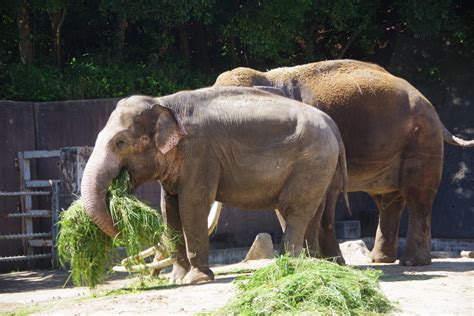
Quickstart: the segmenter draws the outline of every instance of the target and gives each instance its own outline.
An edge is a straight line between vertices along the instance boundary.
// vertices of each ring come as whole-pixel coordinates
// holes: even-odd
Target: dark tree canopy
[[[0,99],[45,101],[66,99],[118,97],[136,93],[155,95],[170,93],[180,89],[201,87],[210,84],[220,72],[239,66],[247,66],[263,70],[281,66],[288,66],[327,59],[351,58],[375,62],[408,79],[446,88],[451,77],[449,62],[453,60],[465,60],[471,67],[474,48],[474,5],[473,1],[439,0],[297,0],[293,1],[279,0],[138,0],[134,1],[116,0],[2,0],[0,7]]]

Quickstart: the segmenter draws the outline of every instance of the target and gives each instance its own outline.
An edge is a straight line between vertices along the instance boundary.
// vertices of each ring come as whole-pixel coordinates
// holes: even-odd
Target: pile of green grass
[[[92,288],[102,281],[112,262],[112,255],[115,248],[125,247],[128,256],[135,256],[145,248],[158,245],[163,254],[170,253],[173,249],[173,234],[168,230],[159,213],[153,208],[139,200],[130,193],[130,179],[127,171],[123,170],[113,181],[108,190],[107,202],[110,213],[119,233],[113,240],[97,227],[88,216],[81,201],[77,200],[65,211],[61,213],[59,222],[60,228],[58,242],[58,252],[61,264],[64,266],[69,263],[73,280],[75,285],[86,285]],[[145,263],[143,259],[136,258],[128,263],[131,264]]]
[[[291,258],[287,256],[282,256],[273,264],[255,271],[252,275],[240,277],[235,281],[238,291],[236,297],[220,311],[226,314],[244,314],[248,315],[269,314],[317,313],[328,314],[350,314],[383,313],[391,310],[391,304],[381,291],[378,282],[380,272],[373,270],[359,270],[346,266],[341,266],[328,261],[302,257],[296,258]]]

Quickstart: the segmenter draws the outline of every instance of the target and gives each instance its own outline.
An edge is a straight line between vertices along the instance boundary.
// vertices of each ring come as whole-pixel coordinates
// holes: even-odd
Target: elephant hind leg
[[[286,224],[286,228],[283,237],[281,253],[287,253],[293,256],[299,256],[303,248],[305,233],[309,223],[314,216],[319,216],[315,214],[321,199],[313,203],[302,205],[301,204],[288,207],[283,211]]]
[[[279,208],[286,224],[286,228],[284,233],[282,246],[284,251],[288,251],[293,255],[299,255],[302,249],[307,228],[311,221],[314,228],[318,229],[324,207],[320,205],[324,203],[326,194],[336,173],[337,157],[329,155],[317,161],[305,162],[295,166],[291,176],[287,181],[279,197]],[[317,229],[311,238],[315,245],[318,245],[318,238]]]
[[[309,223],[306,229],[304,240],[304,245],[307,249],[308,254],[313,257],[323,257],[324,255],[322,254],[320,242],[320,232],[321,218],[325,209],[326,199],[323,199],[318,209]]]
[[[433,204],[441,179],[444,154],[444,147],[442,131],[442,126],[436,113],[431,106],[426,108],[425,114],[415,118],[413,123],[415,127],[408,142],[403,150],[400,173],[400,192],[407,202],[408,210],[408,227],[406,241],[406,248],[400,260],[401,265],[429,265],[431,261],[431,217]]]
[[[374,246],[371,252],[371,261],[377,263],[390,263],[395,262],[397,256],[399,227],[402,213],[405,206],[406,202],[399,192],[390,192],[392,193],[380,194],[371,194],[379,210],[379,222],[376,234]]]
[[[403,184],[401,191],[407,201],[408,211],[408,228],[406,240],[406,248],[400,260],[400,264],[412,266],[425,265],[431,264],[431,217],[433,204],[441,178],[442,160],[431,159],[423,161],[417,161],[418,170],[410,172],[409,167],[404,175]]]
[[[319,227],[319,243],[322,256],[329,258],[334,258],[338,264],[342,265],[346,264],[344,259],[337,240],[335,232],[335,213],[337,201],[339,195],[342,187],[342,182],[341,186],[331,187],[326,196],[326,201],[321,220]]]
[[[335,223],[335,210],[338,197],[343,188],[343,176],[338,168],[328,189],[323,201],[320,206],[320,207],[308,226],[305,235],[306,245],[311,256],[317,256],[334,260],[340,265],[344,265],[345,261],[336,238],[334,225]]]
[[[327,258],[336,261],[339,265],[344,265],[345,261],[336,238],[334,226],[334,217],[336,204],[339,191],[330,190],[321,204],[317,212],[313,217],[306,230],[305,237],[305,245],[308,249],[309,255],[315,257]]]
[[[326,188],[323,188],[313,191],[311,195],[299,196],[295,195],[291,202],[283,203],[278,209],[280,210],[286,224],[283,237],[282,248],[282,253],[289,253],[295,256],[299,255],[304,246],[305,236],[308,227],[310,223],[316,227],[315,234],[311,235],[314,247],[318,247],[318,241],[317,228],[318,228],[324,206],[321,206],[324,202]],[[317,248],[314,250],[319,253]]]

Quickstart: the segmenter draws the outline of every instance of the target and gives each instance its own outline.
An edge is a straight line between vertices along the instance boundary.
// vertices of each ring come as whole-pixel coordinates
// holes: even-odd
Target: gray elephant
[[[95,223],[108,235],[113,236],[117,234],[105,202],[108,185],[123,167],[130,172],[133,185],[137,186],[148,181],[158,180],[162,187],[162,202],[165,221],[169,226],[182,234],[184,241],[178,244],[171,278],[173,282],[195,283],[214,279],[208,264],[208,250],[209,246],[207,218],[211,204],[216,200],[243,209],[279,208],[287,224],[283,240],[287,251],[294,255],[302,250],[304,233],[311,218],[319,216],[316,212],[339,168],[345,184],[347,178],[344,146],[336,125],[328,115],[308,105],[252,88],[223,88],[219,87],[188,91],[158,98],[135,96],[121,100],[98,136],[94,150],[85,168],[81,186],[83,202],[87,212]]]
[[[431,263],[431,215],[433,202],[441,179],[443,160],[444,142],[463,147],[474,146],[474,141],[465,141],[451,135],[441,122],[434,108],[426,98],[408,82],[391,74],[377,65],[351,60],[336,60],[319,62],[293,67],[279,68],[264,72],[248,68],[239,68],[220,74],[214,86],[254,86],[301,101],[317,108],[330,115],[338,125],[346,147],[349,179],[349,191],[365,191],[376,201],[380,214],[379,223],[371,256],[374,262],[393,262],[397,259],[398,236],[401,215],[404,208],[408,205],[409,219],[406,249],[399,263],[406,265],[426,265]],[[340,189],[336,184],[328,193],[320,227],[316,218],[306,234],[310,247],[317,242],[319,228],[319,242],[323,255],[331,257],[341,255],[334,231],[334,209]]]

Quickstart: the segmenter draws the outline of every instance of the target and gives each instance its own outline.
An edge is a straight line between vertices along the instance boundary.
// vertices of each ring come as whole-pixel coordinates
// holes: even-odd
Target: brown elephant
[[[347,176],[344,146],[336,125],[328,115],[308,105],[252,88],[218,87],[183,92],[159,98],[136,96],[120,100],[103,130],[99,134],[92,154],[85,168],[81,186],[82,198],[87,212],[98,226],[111,237],[117,234],[105,202],[107,189],[112,179],[124,168],[128,170],[134,186],[157,179],[162,185],[162,209],[166,223],[184,237],[184,242],[178,243],[171,279],[176,282],[194,283],[213,279],[213,272],[209,269],[208,258],[209,241],[207,220],[210,206],[216,200],[243,209],[279,208],[286,222],[284,244],[292,255],[298,254],[303,246],[304,233],[311,219],[320,215],[316,214],[338,169],[347,183]]]
[[[293,67],[279,68],[264,72],[248,68],[238,68],[222,73],[215,82],[215,86],[256,86],[314,106],[326,113],[337,123],[345,143],[348,162],[349,191],[365,191],[374,199],[380,213],[379,223],[371,256],[373,262],[395,262],[397,255],[399,225],[403,209],[408,205],[409,217],[406,249],[399,262],[404,265],[427,265],[431,263],[431,218],[432,206],[442,175],[444,142],[459,146],[474,146],[474,141],[465,141],[451,135],[441,122],[434,108],[426,98],[408,82],[391,74],[381,67],[373,64],[352,60],[336,60],[319,62]],[[334,232],[334,211],[339,190],[338,186],[328,192],[321,227],[315,220],[305,235],[311,247],[315,247],[315,230],[320,227],[319,241],[323,256],[341,256]]]

